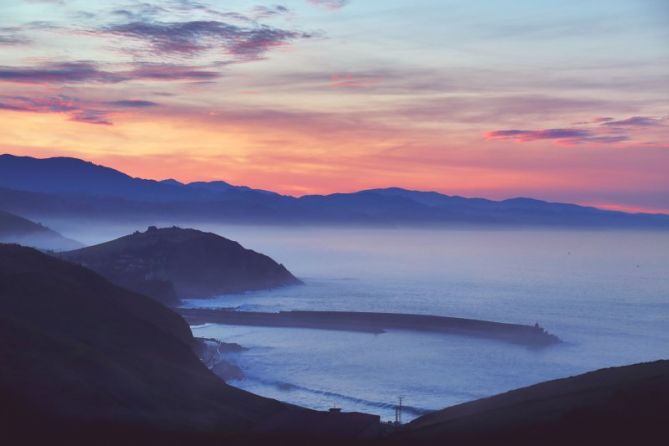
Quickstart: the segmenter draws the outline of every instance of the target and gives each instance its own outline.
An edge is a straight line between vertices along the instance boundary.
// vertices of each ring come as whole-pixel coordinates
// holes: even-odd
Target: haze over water
[[[305,281],[305,285],[269,291],[223,296],[214,300],[188,301],[188,305],[235,307],[248,311],[313,310],[371,311],[432,314],[541,325],[564,340],[565,344],[538,351],[494,341],[453,336],[393,331],[379,335],[330,331],[209,325],[194,328],[195,336],[212,337],[249,347],[249,351],[229,356],[245,371],[247,378],[230,383],[253,392],[320,410],[333,406],[376,413],[389,420],[398,396],[405,396],[405,421],[421,413],[554,378],[564,377],[603,367],[653,360],[669,356],[669,233],[661,232],[546,230],[401,230],[240,227],[199,225],[273,257]]]

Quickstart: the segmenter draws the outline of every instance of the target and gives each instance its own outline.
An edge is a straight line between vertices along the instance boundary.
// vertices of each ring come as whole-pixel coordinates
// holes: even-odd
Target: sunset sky
[[[209,0],[0,0],[0,152],[36,156],[73,156],[108,165],[137,177],[186,180],[218,180],[295,195],[353,191],[367,188],[393,186],[496,199],[523,196],[621,209],[669,212],[669,3],[665,0],[469,0],[299,0],[278,2]]]

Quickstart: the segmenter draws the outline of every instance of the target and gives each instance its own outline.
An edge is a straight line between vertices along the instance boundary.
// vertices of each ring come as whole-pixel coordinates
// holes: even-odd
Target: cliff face
[[[238,243],[213,234],[190,229],[150,227],[146,232],[139,232],[102,244],[61,254],[65,259],[81,264],[103,275],[115,283],[156,298],[164,303],[172,305],[178,302],[178,298],[204,298],[222,294],[270,288],[301,283],[284,266],[277,263],[269,257],[244,248]]]
[[[664,444],[669,415],[669,361],[668,360],[604,369],[568,378],[546,382],[491,397],[455,406],[421,417],[408,424],[394,439],[401,444],[511,444],[515,445],[556,444]]]
[[[74,423],[81,427],[88,424],[140,426],[144,428],[194,431],[209,430],[233,432],[248,429],[264,418],[283,410],[283,404],[253,395],[226,385],[200,362],[193,351],[194,341],[188,326],[178,315],[151,299],[116,286],[90,270],[17,245],[0,245],[0,424],[16,422],[43,423]]]
[[[41,249],[54,250],[61,250],[72,249],[82,246],[79,243],[64,237],[60,234],[40,224],[31,221],[22,217],[0,210],[0,243],[17,243]]]

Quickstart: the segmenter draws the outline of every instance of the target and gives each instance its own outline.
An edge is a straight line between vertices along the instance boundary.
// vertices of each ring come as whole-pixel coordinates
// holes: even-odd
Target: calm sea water
[[[390,420],[399,395],[405,398],[405,421],[421,413],[554,378],[564,377],[594,369],[669,357],[669,233],[618,231],[607,232],[535,230],[519,231],[411,230],[250,228],[209,226],[204,227],[274,257],[305,281],[305,285],[269,291],[223,296],[208,301],[188,301],[189,306],[237,307],[243,310],[275,311],[295,309],[379,311],[436,314],[520,323],[537,322],[566,342],[562,345],[538,351],[493,341],[453,336],[394,331],[379,335],[302,329],[284,329],[209,325],[193,328],[196,335],[240,343],[250,350],[228,357],[243,369],[247,378],[230,383],[258,394],[318,409],[340,406],[345,410],[368,411]]]
[[[538,323],[564,340],[565,344],[539,351],[493,341],[453,336],[394,331],[378,335],[329,331],[208,325],[192,329],[196,335],[240,343],[250,350],[228,356],[245,371],[247,378],[230,383],[258,394],[317,409],[333,407],[370,412],[390,420],[399,395],[409,407],[403,415],[406,421],[422,413],[546,380],[564,377],[599,368],[669,357],[669,232],[516,230],[512,231],[452,230],[390,230],[219,226],[181,223],[218,233],[275,258],[303,280],[306,285],[262,292],[223,296],[207,301],[189,301],[189,305],[237,307],[243,310],[277,311],[294,309],[380,311],[447,315],[520,323]],[[142,228],[115,227],[105,233],[76,231],[80,240],[98,242]]]

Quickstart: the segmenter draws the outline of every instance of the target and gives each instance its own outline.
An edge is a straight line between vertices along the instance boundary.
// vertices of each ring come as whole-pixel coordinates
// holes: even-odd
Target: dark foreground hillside
[[[200,362],[193,352],[194,340],[186,323],[170,310],[148,298],[115,286],[89,270],[17,245],[0,245],[0,392],[4,399],[0,419],[23,416],[42,421],[46,420],[100,423],[123,423],[175,429],[245,429],[283,408],[282,404],[247,393],[226,385]]]
[[[1,444],[88,444],[220,444],[234,438],[234,444],[293,444],[314,438],[354,438],[375,425],[376,418],[360,414],[332,414],[307,410],[257,396],[227,385],[202,364],[193,351],[196,345],[188,326],[181,317],[154,300],[116,286],[90,270],[18,245],[0,244],[0,432]]]
[[[150,227],[146,232],[139,232],[97,245],[61,254],[62,258],[81,264],[101,274],[113,282],[133,290],[156,298],[164,303],[173,305],[183,298],[204,298],[222,294],[272,288],[301,283],[286,268],[267,256],[244,248],[238,243],[214,234],[191,229]]]
[[[455,406],[418,418],[397,434],[397,442],[410,444],[495,445],[630,445],[668,444],[669,435],[669,360],[599,370],[573,377],[551,381],[487,398]]]

